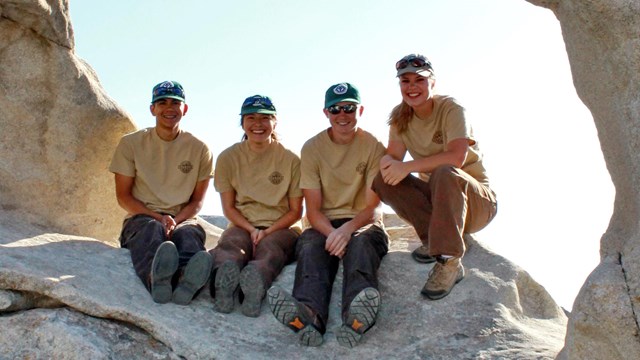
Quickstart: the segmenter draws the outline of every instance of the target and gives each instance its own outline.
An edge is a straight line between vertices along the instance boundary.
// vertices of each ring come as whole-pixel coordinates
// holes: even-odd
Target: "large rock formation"
[[[92,69],[74,54],[72,30],[68,15],[68,1],[55,1],[1,0],[0,5],[0,106],[2,112],[0,119],[0,208],[35,225],[65,233],[95,237],[107,241],[114,241],[123,216],[115,201],[113,180],[107,169],[115,145],[123,134],[134,130],[134,126],[126,114],[105,93]]]
[[[380,271],[380,282],[383,299],[377,324],[358,347],[349,350],[338,345],[334,332],[340,324],[341,276],[336,280],[330,311],[330,319],[324,345],[319,348],[300,348],[295,336],[272,316],[265,304],[259,318],[246,318],[238,309],[229,315],[215,312],[207,290],[188,306],[154,303],[133,270],[127,250],[111,247],[93,239],[57,234],[47,234],[29,237],[18,234],[0,237],[0,290],[0,311],[11,312],[0,317],[0,347],[3,358],[176,358],[198,359],[221,358],[264,358],[270,356],[286,359],[317,358],[390,358],[469,359],[473,358],[548,359],[554,358],[562,346],[567,318],[544,289],[525,272],[472,238],[467,239],[469,250],[465,258],[467,277],[454,288],[451,295],[439,301],[428,301],[419,294],[431,265],[414,263],[408,250],[418,246],[414,230],[394,217],[386,219],[392,239],[392,251],[384,258]],[[292,289],[295,266],[289,264],[276,282],[285,288]],[[6,225],[0,222],[0,230],[9,235]]]
[[[588,278],[575,301],[567,332],[566,345],[559,357],[571,359],[640,359],[640,142],[640,2],[636,0],[528,0],[532,3],[551,9],[560,22],[577,93],[593,114],[605,160],[616,189],[614,212],[608,228],[601,240],[601,262]],[[571,258],[570,253],[561,256]]]

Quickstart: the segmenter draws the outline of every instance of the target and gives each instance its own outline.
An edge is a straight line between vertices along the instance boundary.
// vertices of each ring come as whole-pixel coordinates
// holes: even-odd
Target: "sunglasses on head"
[[[396,64],[396,70],[406,69],[409,65],[413,67],[420,68],[426,67],[430,69],[432,68],[430,61],[425,58],[421,56],[410,56],[399,60]]]
[[[331,114],[336,115],[340,113],[342,111],[347,114],[350,114],[355,112],[357,108],[357,104],[337,105],[337,104],[331,106],[327,108],[327,111]]]
[[[184,94],[183,90],[177,87],[160,87],[153,90],[153,96],[155,97],[169,95],[174,95],[183,98],[185,97]]]

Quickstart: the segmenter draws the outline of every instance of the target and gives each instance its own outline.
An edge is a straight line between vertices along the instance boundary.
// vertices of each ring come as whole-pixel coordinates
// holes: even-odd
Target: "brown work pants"
[[[452,166],[440,166],[433,171],[428,182],[422,180],[410,174],[399,183],[394,186],[385,184],[379,172],[373,183],[372,189],[377,193],[381,200],[392,208],[402,218],[409,222],[415,229],[422,242],[429,250],[430,256],[445,255],[460,257],[464,256],[465,248],[463,237],[463,233],[474,233],[485,227],[493,218],[497,211],[497,201],[493,191],[462,170]]]
[[[254,250],[253,244],[249,232],[241,228],[234,226],[225,230],[222,234],[216,247],[208,252],[213,256],[213,267],[211,281],[213,282],[218,268],[225,262],[229,260],[237,264],[238,267],[241,271],[246,265],[250,263],[256,266],[264,281],[265,289],[269,288],[274,280],[280,273],[284,266],[290,263],[294,260],[294,256],[296,241],[298,237],[298,233],[290,229],[282,229],[274,232],[264,237],[258,244]],[[214,286],[211,286],[211,295],[215,296]]]

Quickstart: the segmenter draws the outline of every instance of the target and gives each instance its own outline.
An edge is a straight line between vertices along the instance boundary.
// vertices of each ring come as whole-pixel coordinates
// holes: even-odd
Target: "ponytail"
[[[388,125],[396,127],[398,133],[401,133],[407,130],[409,123],[413,117],[414,111],[406,102],[402,101],[402,102],[393,108],[389,116]]]

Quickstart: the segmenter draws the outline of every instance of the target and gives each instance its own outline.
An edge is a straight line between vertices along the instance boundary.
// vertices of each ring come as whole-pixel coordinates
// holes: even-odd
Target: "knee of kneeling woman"
[[[433,181],[438,179],[452,177],[456,177],[458,169],[458,168],[452,165],[440,165],[433,170],[430,175],[430,181]]]
[[[392,186],[385,183],[383,179],[382,174],[383,173],[379,172],[378,173],[374,179],[370,188],[380,196],[385,189],[389,188],[393,187]]]

